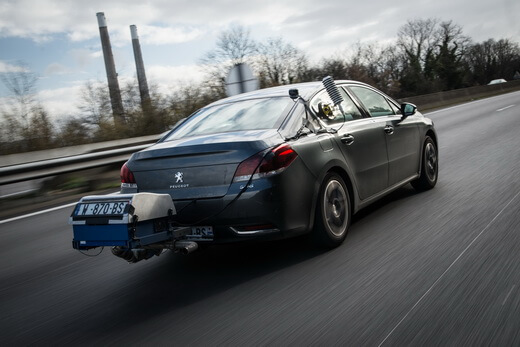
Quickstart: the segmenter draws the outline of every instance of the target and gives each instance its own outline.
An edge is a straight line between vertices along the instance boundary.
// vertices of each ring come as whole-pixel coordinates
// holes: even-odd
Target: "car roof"
[[[260,98],[279,97],[289,96],[289,89],[298,89],[300,95],[305,99],[312,97],[316,92],[324,88],[324,87],[321,81],[315,81],[313,82],[309,82],[279,86],[261,89],[254,91],[233,96],[216,101],[206,106],[212,106],[227,103]],[[334,82],[337,84],[354,84],[370,86],[361,82],[349,80],[339,80]]]

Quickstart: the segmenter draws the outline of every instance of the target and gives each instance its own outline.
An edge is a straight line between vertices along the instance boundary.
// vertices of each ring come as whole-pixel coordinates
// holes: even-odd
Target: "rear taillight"
[[[131,170],[127,167],[127,163],[125,163],[121,168],[120,174],[122,186],[127,187],[136,187],[136,182],[133,174]]]
[[[263,156],[264,152],[260,152],[241,162],[236,171],[233,180],[235,182],[247,181],[259,166],[261,161],[263,160]]]
[[[266,177],[280,173],[286,169],[296,158],[299,155],[287,144],[283,144],[267,152],[265,151],[260,152],[243,161],[238,167],[233,178],[233,182],[248,181],[253,174],[253,179]]]

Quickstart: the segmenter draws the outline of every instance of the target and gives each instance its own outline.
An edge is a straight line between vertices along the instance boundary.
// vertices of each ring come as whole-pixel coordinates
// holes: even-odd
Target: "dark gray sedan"
[[[193,233],[187,237],[202,244],[291,237],[309,233],[317,243],[330,247],[340,245],[346,236],[353,213],[409,182],[419,191],[433,188],[436,184],[438,169],[437,137],[432,121],[418,112],[413,104],[400,104],[367,84],[351,81],[338,81],[330,88],[316,82],[265,89],[220,100],[197,111],[163,137],[158,143],[133,155],[121,169],[122,193],[149,192],[170,194],[177,211],[176,224],[190,226]]]

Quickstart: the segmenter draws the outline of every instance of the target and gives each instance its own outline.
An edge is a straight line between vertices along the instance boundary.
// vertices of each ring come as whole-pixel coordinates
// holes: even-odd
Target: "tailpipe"
[[[180,254],[186,255],[193,252],[198,249],[198,245],[196,242],[190,241],[186,241],[180,240],[182,241],[176,241],[174,247],[174,251],[182,253]]]

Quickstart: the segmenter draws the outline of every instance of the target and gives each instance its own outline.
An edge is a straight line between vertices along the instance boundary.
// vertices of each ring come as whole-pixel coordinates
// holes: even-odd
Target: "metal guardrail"
[[[47,160],[62,158],[91,153],[104,151],[131,146],[135,146],[143,144],[153,144],[165,134],[150,135],[132,138],[121,139],[80,145],[57,148],[37,151],[4,155],[0,155],[0,168],[15,165]]]
[[[509,81],[509,82],[490,85],[483,85],[429,94],[405,98],[401,100],[410,102],[418,106],[420,110],[432,109],[437,108],[444,107],[458,103],[466,102],[480,98],[490,97],[491,96],[515,91],[520,90],[520,80]]]
[[[112,164],[121,163],[127,160],[132,153],[144,149],[152,144],[143,144],[139,145],[92,153],[71,156],[62,158],[58,158],[8,166],[4,167],[0,167],[0,185],[2,185],[35,179],[76,171],[98,167]]]

